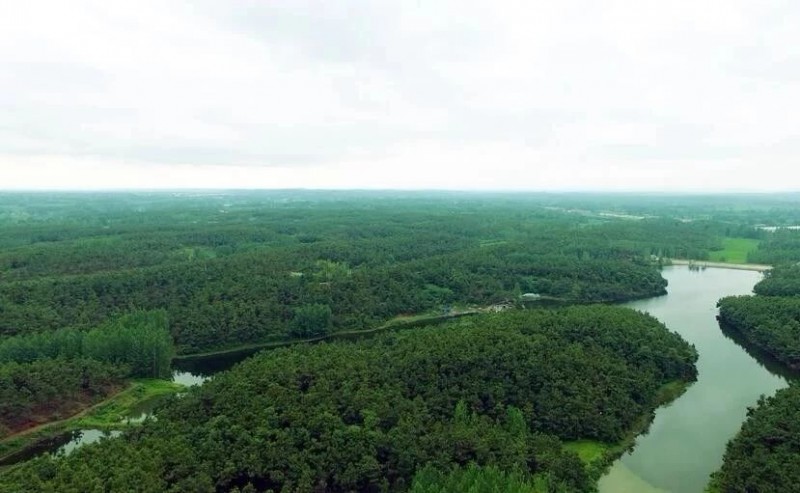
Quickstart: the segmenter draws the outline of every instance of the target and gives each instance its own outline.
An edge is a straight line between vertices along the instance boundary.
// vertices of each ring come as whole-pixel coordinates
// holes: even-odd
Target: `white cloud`
[[[789,1],[491,2],[337,2],[298,0],[291,2],[124,2],[108,1],[5,2],[0,23],[0,188],[260,187],[570,189],[787,189],[800,184],[800,33],[800,5]]]

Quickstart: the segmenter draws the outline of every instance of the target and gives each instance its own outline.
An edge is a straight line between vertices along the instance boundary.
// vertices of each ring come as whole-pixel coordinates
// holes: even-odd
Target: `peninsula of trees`
[[[462,319],[439,326],[389,333],[361,341],[299,346],[262,353],[161,408],[157,418],[117,439],[90,445],[62,459],[43,456],[0,477],[0,489],[11,491],[101,491],[162,492],[266,491],[331,492],[434,491],[436,483],[457,483],[469,474],[490,477],[503,470],[502,481],[527,484],[535,491],[587,492],[593,490],[595,481],[576,455],[562,447],[564,441],[586,439],[612,443],[621,440],[636,421],[654,410],[662,387],[676,381],[690,382],[696,377],[694,349],[650,316],[624,308],[596,306],[548,310],[514,311]]]

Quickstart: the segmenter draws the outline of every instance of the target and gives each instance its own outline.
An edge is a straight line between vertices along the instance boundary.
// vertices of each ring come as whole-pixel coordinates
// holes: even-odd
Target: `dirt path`
[[[32,434],[46,429],[52,427],[64,424],[68,421],[82,417],[94,410],[106,404],[115,399],[124,393],[130,391],[136,384],[132,383],[126,387],[112,394],[105,399],[86,408],[71,416],[55,421],[51,421],[22,430],[0,439],[0,444],[5,443],[14,439]],[[4,458],[0,456],[0,461]]]

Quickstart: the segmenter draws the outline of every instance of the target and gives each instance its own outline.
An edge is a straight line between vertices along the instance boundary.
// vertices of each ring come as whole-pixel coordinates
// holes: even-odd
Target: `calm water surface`
[[[720,467],[726,443],[736,434],[745,419],[747,407],[754,405],[761,394],[770,395],[788,383],[768,361],[759,362],[754,356],[760,356],[757,351],[744,347],[722,332],[716,320],[716,301],[724,295],[749,294],[762,275],[758,272],[710,268],[696,273],[683,266],[667,267],[662,274],[669,281],[668,296],[628,303],[630,307],[650,313],[697,348],[699,354],[698,379],[678,400],[657,410],[655,419],[648,433],[638,438],[634,450],[623,456],[600,481],[600,493],[702,493],[712,472]]]

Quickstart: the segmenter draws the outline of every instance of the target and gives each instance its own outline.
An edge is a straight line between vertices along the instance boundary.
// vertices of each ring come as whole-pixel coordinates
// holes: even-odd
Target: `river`
[[[711,473],[719,468],[726,443],[736,434],[745,418],[747,407],[754,405],[761,394],[770,395],[787,384],[787,376],[767,356],[737,339],[735,335],[722,332],[716,320],[716,302],[723,296],[750,293],[754,285],[761,277],[761,273],[752,271],[710,268],[695,272],[682,265],[664,268],[663,275],[669,282],[668,295],[625,304],[632,308],[650,313],[695,346],[699,352],[698,381],[673,403],[659,408],[648,432],[638,438],[634,449],[620,458],[600,481],[600,493],[702,493]],[[176,362],[174,380],[187,385],[200,384],[216,372],[225,370],[255,352],[251,350],[217,357]],[[82,430],[59,437],[28,454],[25,458],[46,451],[68,453],[82,444],[101,439],[102,433],[96,430]],[[138,410],[132,419],[141,419],[152,410],[148,407]]]
[[[762,275],[758,272],[711,268],[694,272],[683,266],[665,267],[663,275],[669,282],[668,295],[629,303],[625,305],[651,314],[696,347],[699,353],[697,381],[677,400],[658,409],[649,431],[637,439],[634,449],[617,460],[599,484],[599,493],[702,493],[709,480],[709,475],[720,467],[726,443],[737,433],[746,417],[747,408],[754,405],[762,394],[770,395],[787,384],[787,378],[767,360],[756,360],[751,354],[761,356],[756,351],[739,344],[721,331],[716,318],[716,303],[719,298],[730,295],[749,294]]]

